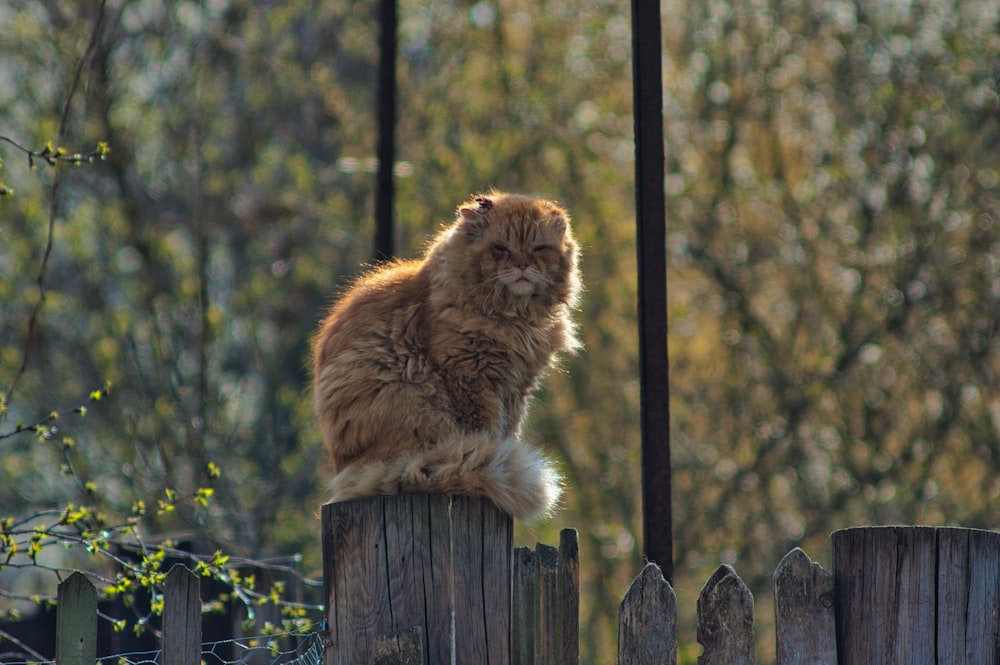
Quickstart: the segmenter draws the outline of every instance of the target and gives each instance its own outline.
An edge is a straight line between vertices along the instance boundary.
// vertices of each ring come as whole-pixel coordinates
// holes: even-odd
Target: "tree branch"
[[[54,242],[54,234],[55,220],[58,214],[58,195],[61,183],[60,171],[56,168],[51,188],[48,221],[45,246],[35,281],[38,288],[38,296],[29,316],[23,349],[21,363],[4,396],[4,403],[9,406],[20,381],[26,373],[35,341],[39,317],[46,298],[45,286],[48,264]],[[102,0],[95,18],[88,45],[77,65],[61,114],[58,132],[58,142],[62,143],[67,131],[70,106],[79,86],[84,67],[95,47],[103,24],[106,0]],[[62,161],[74,162],[76,155],[66,158],[65,153],[59,153],[62,149],[49,144],[36,155],[52,165]],[[33,162],[35,151],[28,150],[13,140],[3,137],[9,143],[28,152],[29,163]],[[97,146],[95,158],[106,154],[107,146],[102,143]],[[5,417],[4,413],[0,413],[0,422]],[[85,159],[82,154],[78,163]]]

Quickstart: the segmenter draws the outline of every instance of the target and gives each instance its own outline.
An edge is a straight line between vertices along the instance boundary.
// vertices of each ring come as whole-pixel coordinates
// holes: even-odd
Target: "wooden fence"
[[[159,665],[201,665],[202,624],[200,589],[200,577],[178,563],[168,572],[164,593],[162,653]],[[97,592],[92,582],[83,573],[75,572],[58,586],[57,623],[55,646],[55,662],[59,665],[94,665],[96,660],[97,610]]]
[[[443,663],[566,665],[578,662],[579,563],[576,531],[563,530],[558,547],[512,548],[510,520],[486,500],[424,496],[369,499],[325,506],[323,517],[325,580],[329,631],[324,640],[322,664],[436,665]],[[833,533],[833,574],[823,569],[798,548],[786,555],[774,573],[777,664],[879,665],[883,664],[1000,665],[1000,533],[958,528],[906,527],[861,527]],[[655,565],[649,563],[632,583],[620,606],[618,665],[649,665],[677,662],[677,606],[674,592]],[[730,565],[721,565],[704,586],[697,602],[697,639],[704,649],[698,665],[755,664],[752,594]],[[177,565],[166,578],[161,665],[199,665],[202,656],[199,578]],[[88,579],[78,572],[59,585],[57,657],[58,665],[93,665],[97,594]]]

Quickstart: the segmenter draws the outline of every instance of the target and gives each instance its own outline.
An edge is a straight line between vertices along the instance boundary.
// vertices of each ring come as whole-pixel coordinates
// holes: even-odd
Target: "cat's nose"
[[[519,254],[514,254],[511,259],[514,266],[520,269],[525,269],[528,265],[528,261],[526,256]]]

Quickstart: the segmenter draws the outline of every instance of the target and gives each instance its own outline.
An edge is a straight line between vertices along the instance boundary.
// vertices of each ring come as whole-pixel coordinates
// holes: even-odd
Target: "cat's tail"
[[[518,519],[530,521],[549,516],[557,505],[562,491],[562,479],[549,459],[525,442],[512,438],[496,440],[483,432],[457,436],[425,450],[387,461],[357,462],[348,465],[337,474],[331,484],[331,502],[382,495],[431,493],[436,494],[462,494],[483,496],[490,499],[500,508]]]

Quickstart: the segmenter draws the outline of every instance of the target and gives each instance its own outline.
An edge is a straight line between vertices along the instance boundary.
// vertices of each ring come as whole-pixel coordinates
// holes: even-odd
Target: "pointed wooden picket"
[[[656,564],[648,563],[629,588],[619,610],[619,626],[618,665],[674,665],[677,661],[677,608],[676,595]]]
[[[753,596],[731,566],[723,564],[715,572],[704,586],[697,602],[698,625],[697,636],[698,642],[705,648],[698,660],[699,665],[755,665],[753,618]]]
[[[97,599],[96,589],[87,577],[79,572],[74,572],[58,586],[57,630],[56,641],[56,662],[60,665],[93,665],[96,659]]]
[[[776,648],[776,665],[837,665],[833,579],[832,575],[810,559],[802,549],[795,548],[782,559],[774,573]]]

